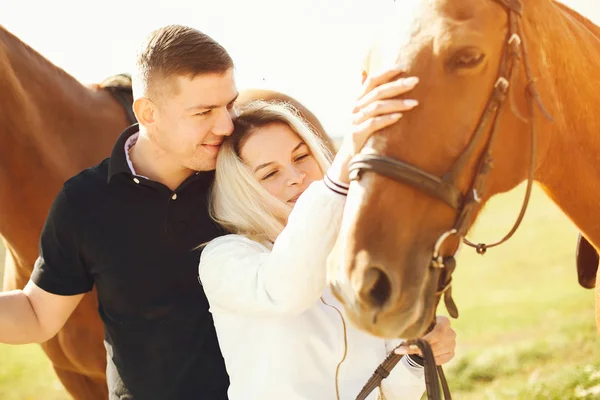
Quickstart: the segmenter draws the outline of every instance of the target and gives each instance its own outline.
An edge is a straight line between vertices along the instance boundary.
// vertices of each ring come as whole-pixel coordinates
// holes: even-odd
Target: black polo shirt
[[[113,150],[111,157],[67,181],[52,206],[41,236],[40,253],[32,277],[33,282],[46,291],[61,295],[72,295],[88,292],[96,285],[99,302],[99,312],[105,327],[105,343],[108,361],[107,378],[111,399],[196,399],[224,400],[229,383],[206,297],[197,279],[200,251],[196,247],[224,233],[209,217],[207,196],[214,177],[214,172],[200,172],[191,176],[174,191],[159,183],[140,177],[133,176],[127,164],[124,147],[127,139],[139,130],[135,124],[123,132]]]

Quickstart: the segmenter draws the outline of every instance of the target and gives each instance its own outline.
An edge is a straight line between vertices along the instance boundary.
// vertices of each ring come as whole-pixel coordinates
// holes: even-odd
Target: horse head
[[[413,338],[421,336],[432,322],[439,301],[443,293],[451,314],[457,314],[450,293],[455,252],[483,206],[492,195],[510,190],[527,178],[531,182],[535,167],[531,125],[531,113],[539,97],[532,82],[532,71],[527,63],[525,26],[522,5],[518,0],[416,0],[398,3],[395,21],[368,54],[365,66],[365,74],[393,64],[403,64],[407,76],[419,76],[420,84],[407,95],[419,100],[421,105],[406,114],[398,123],[373,135],[351,164],[351,185],[340,234],[328,263],[331,289],[345,306],[348,317],[359,327],[378,336]],[[535,153],[545,151],[543,142]]]

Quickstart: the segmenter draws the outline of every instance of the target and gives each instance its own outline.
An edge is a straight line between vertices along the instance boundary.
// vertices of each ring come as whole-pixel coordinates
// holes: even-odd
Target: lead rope
[[[381,387],[381,382],[388,377],[392,370],[403,357],[393,351],[402,346],[416,345],[421,351],[424,362],[424,368],[427,397],[430,400],[442,400],[442,392],[440,392],[440,382],[445,400],[452,400],[448,384],[444,373],[442,367],[437,365],[430,346],[426,340],[422,339],[413,339],[405,342],[399,345],[389,353],[385,360],[380,364],[366,383],[356,398],[356,400],[365,400],[368,396],[375,388],[379,387],[380,391],[380,400],[383,394]],[[432,329],[434,324],[432,323],[428,331]]]
[[[344,340],[344,352],[342,357],[336,367],[335,380],[336,400],[341,400],[339,389],[339,371],[343,362],[344,362],[347,356],[348,347],[347,338],[347,329],[345,321],[343,315],[339,309],[325,302],[321,296],[320,301],[326,306],[331,308],[337,312],[340,317],[342,324],[343,328]],[[378,400],[386,400],[386,398],[381,387],[381,383],[378,384],[379,390]]]
[[[428,342],[422,339],[416,339],[404,343],[398,346],[407,345],[417,345],[423,354],[424,364],[425,380],[427,396],[428,400],[438,400],[442,399],[440,389],[440,381],[445,399],[451,400],[451,396],[445,375],[441,366],[437,366],[430,346]],[[376,388],[380,387],[380,399],[382,394],[381,387],[381,383],[390,373],[403,356],[399,355],[392,351],[374,372],[370,378],[356,398],[356,400],[365,400],[370,393]]]

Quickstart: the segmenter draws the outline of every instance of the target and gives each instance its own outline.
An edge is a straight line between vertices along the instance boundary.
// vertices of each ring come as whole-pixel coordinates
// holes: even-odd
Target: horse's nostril
[[[378,267],[371,267],[364,273],[363,284],[360,290],[360,297],[366,302],[375,307],[382,308],[387,303],[390,298],[392,289],[390,280],[387,274],[383,270]]]

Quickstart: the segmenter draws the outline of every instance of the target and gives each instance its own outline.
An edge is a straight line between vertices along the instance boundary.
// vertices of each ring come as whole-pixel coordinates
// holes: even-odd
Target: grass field
[[[596,335],[593,319],[593,292],[578,287],[574,262],[576,229],[537,188],[523,225],[514,238],[500,248],[492,249],[483,257],[464,246],[458,259],[454,293],[461,317],[453,322],[458,335],[457,357],[446,368],[454,398],[467,400],[534,399],[600,399],[600,342]],[[0,346],[0,399],[7,400],[66,398],[38,346]],[[509,229],[519,209],[523,191],[521,187],[496,199],[487,208],[471,236],[476,240],[496,240]]]

